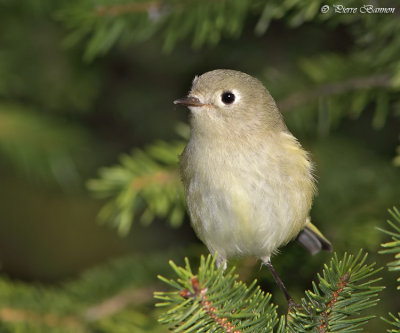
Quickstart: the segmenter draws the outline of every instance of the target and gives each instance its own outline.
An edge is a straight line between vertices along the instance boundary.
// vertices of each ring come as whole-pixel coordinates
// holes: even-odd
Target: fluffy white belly
[[[297,235],[304,226],[311,205],[312,191],[312,177],[310,171],[311,167],[305,153],[301,163],[293,163],[282,154],[267,156],[263,150],[251,155],[233,151],[228,154],[226,151],[211,156],[207,154],[207,150],[198,155],[192,151],[190,155],[183,156],[182,163],[182,168],[188,167],[192,171],[188,177],[183,177],[186,193],[186,199],[193,226],[199,237],[208,247],[211,253],[218,252],[219,257],[226,259],[233,256],[242,255],[252,255],[258,257],[270,256],[280,246],[285,244]]]

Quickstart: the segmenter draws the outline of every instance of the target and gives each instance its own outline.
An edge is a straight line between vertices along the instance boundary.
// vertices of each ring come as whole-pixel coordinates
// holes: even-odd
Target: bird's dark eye
[[[228,92],[223,92],[221,96],[221,101],[225,104],[232,104],[235,100],[235,96],[232,92],[226,91]]]

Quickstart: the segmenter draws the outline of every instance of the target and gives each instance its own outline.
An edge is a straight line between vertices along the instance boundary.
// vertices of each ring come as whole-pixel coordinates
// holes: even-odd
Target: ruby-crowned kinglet
[[[180,171],[185,191],[187,205],[193,227],[200,239],[205,243],[212,254],[216,254],[217,265],[226,266],[226,262],[230,257],[248,255],[258,257],[270,269],[273,276],[289,301],[293,302],[271,264],[270,257],[280,247],[286,244],[300,234],[298,240],[312,252],[317,252],[321,249],[331,249],[331,245],[308,220],[315,189],[312,164],[307,153],[287,128],[274,100],[260,81],[247,74],[238,71],[221,69],[208,72],[194,79],[189,95],[173,103],[188,106],[191,112],[191,132],[190,139],[180,159]]]

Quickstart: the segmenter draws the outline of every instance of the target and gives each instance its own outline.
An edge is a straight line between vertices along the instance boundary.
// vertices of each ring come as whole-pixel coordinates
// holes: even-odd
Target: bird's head
[[[276,106],[275,102],[263,84],[257,79],[247,74],[234,70],[218,69],[206,73],[200,76],[196,76],[193,82],[192,87],[187,97],[175,100],[174,103],[186,106],[192,111],[193,116],[192,127],[200,126],[205,130],[226,129],[236,132],[257,129],[273,131],[276,130],[281,130],[286,128],[281,115]]]

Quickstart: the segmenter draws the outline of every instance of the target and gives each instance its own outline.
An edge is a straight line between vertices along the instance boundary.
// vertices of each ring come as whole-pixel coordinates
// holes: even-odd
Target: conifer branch
[[[235,325],[231,322],[225,317],[221,318],[218,314],[218,309],[214,307],[213,303],[209,301],[206,294],[208,289],[201,286],[198,280],[197,276],[193,276],[190,280],[191,281],[193,293],[190,290],[186,289],[180,291],[180,296],[186,299],[191,298],[196,298],[200,299],[200,303],[203,309],[206,313],[217,325],[223,329],[228,333],[242,333],[241,331],[236,329]]]
[[[128,14],[142,12],[147,12],[151,10],[159,9],[161,6],[161,1],[150,1],[148,2],[133,2],[117,4],[109,5],[102,5],[98,6],[95,10],[95,15],[100,16],[115,16]]]
[[[311,330],[318,332],[350,332],[356,330],[375,316],[360,316],[361,311],[376,305],[378,301],[376,294],[384,288],[376,285],[380,278],[370,279],[382,269],[376,269],[373,264],[367,265],[365,263],[367,255],[360,251],[356,256],[345,254],[340,261],[335,253],[329,264],[324,267],[322,275],[318,275],[319,284],[313,283],[313,291],[306,291],[306,297],[302,299],[300,307],[296,308],[290,314],[292,320],[288,321],[288,325],[290,332],[307,332]]]
[[[20,322],[51,327],[64,327],[64,328],[82,331],[88,323],[95,322],[114,315],[122,311],[130,305],[133,304],[137,305],[146,303],[152,300],[154,291],[156,288],[155,284],[139,288],[130,288],[122,291],[96,304],[94,304],[74,315],[65,315],[53,313],[48,313],[44,314],[37,311],[18,308],[8,307],[0,308],[0,321],[16,323]]]
[[[179,176],[177,170],[160,170],[153,173],[147,174],[136,178],[132,180],[131,185],[132,189],[139,191],[149,186],[155,185],[158,186],[164,186],[169,183],[175,183],[179,180]]]
[[[389,271],[393,271],[400,272],[400,210],[396,207],[394,207],[388,211],[392,217],[394,221],[388,220],[387,221],[392,230],[387,230],[379,228],[377,229],[392,237],[392,241],[380,245],[385,249],[378,252],[381,254],[394,254],[394,261],[390,262],[387,264]],[[400,333],[400,312],[396,315],[389,313],[390,320],[382,317],[380,318],[389,324],[394,328],[388,330],[388,332],[395,333]],[[397,279],[398,282],[400,282],[400,275]],[[400,290],[400,284],[396,289]]]
[[[278,104],[281,111],[289,111],[298,107],[316,100],[322,97],[329,97],[357,90],[363,90],[375,88],[388,88],[391,84],[391,76],[387,74],[377,74],[369,76],[348,79],[341,82],[337,82],[318,85],[315,89],[290,95],[279,102]]]
[[[378,252],[381,254],[394,254],[394,258],[395,260],[387,264],[389,271],[400,271],[400,212],[397,207],[393,207],[389,212],[394,220],[395,221],[387,220],[387,222],[392,230],[387,230],[379,228],[377,229],[392,237],[392,241],[380,245],[385,249]],[[397,281],[400,282],[400,277],[398,277]],[[396,288],[400,290],[400,285]]]
[[[97,331],[108,332],[115,330],[105,329],[104,325],[113,325],[114,320],[124,316],[134,319],[115,324],[119,329],[136,332],[135,317],[140,317],[142,322],[145,315],[148,327],[154,327],[158,325],[155,319],[149,313],[153,303],[153,291],[159,286],[154,279],[157,273],[165,272],[168,267],[165,262],[173,253],[158,253],[160,254],[122,258],[92,269],[86,272],[79,278],[68,282],[60,286],[48,286],[19,282],[0,277],[0,332],[33,332],[48,333],[59,332],[84,333]]]
[[[320,321],[319,332],[324,333],[326,332],[330,317],[339,298],[344,290],[344,289],[349,282],[349,275],[347,272],[342,278],[341,276],[339,282],[338,287],[339,288],[332,293],[332,298],[329,302],[325,310],[322,312]]]
[[[160,319],[161,323],[165,324],[174,332],[207,332],[211,331],[218,332],[269,332],[277,323],[276,307],[270,303],[271,296],[262,292],[259,288],[255,286],[255,281],[248,287],[243,283],[238,281],[233,269],[225,274],[222,268],[216,270],[214,260],[210,255],[205,259],[202,255],[199,269],[197,274],[192,273],[189,262],[185,258],[186,264],[184,268],[176,266],[173,262],[169,263],[179,278],[175,280],[170,280],[160,276],[161,280],[170,285],[176,291],[168,292],[156,292],[155,297],[163,302],[156,305],[169,308]]]
[[[381,317],[382,320],[389,324],[394,328],[386,330],[388,331],[386,332],[393,333],[400,333],[400,312],[399,312],[396,317],[394,314],[390,313],[389,314],[390,319],[385,318]]]
[[[76,316],[61,316],[54,314],[43,314],[30,310],[19,309],[11,308],[0,308],[0,322],[24,323],[28,322],[40,326],[42,325],[50,327],[64,327],[75,331],[80,332],[84,331],[84,325],[80,319]]]
[[[102,209],[99,214],[100,219],[117,227],[121,234],[126,234],[130,229],[133,222],[137,217],[143,223],[150,223],[156,217],[167,218],[173,226],[180,225],[185,215],[183,200],[183,191],[177,169],[179,155],[182,151],[184,144],[180,142],[158,142],[142,150],[136,149],[132,155],[124,155],[120,157],[121,165],[100,169],[100,178],[88,180],[88,188],[99,198],[111,199]]]
[[[163,301],[157,305],[169,308],[160,319],[161,323],[168,325],[173,332],[206,332],[210,330],[225,332],[271,332],[278,323],[276,311],[276,306],[269,303],[270,296],[260,291],[257,286],[254,290],[255,282],[248,288],[233,275],[233,269],[226,274],[214,268],[212,259],[209,255],[206,260],[202,257],[198,274],[193,274],[187,259],[185,268],[177,267],[174,263],[170,263],[179,278],[175,280],[169,280],[160,276],[160,279],[177,290],[172,292],[155,292],[155,297]],[[355,331],[375,316],[360,316],[360,312],[377,304],[377,293],[383,288],[375,284],[381,278],[372,278],[380,269],[374,268],[374,264],[365,264],[366,256],[361,251],[355,256],[345,254],[340,261],[335,253],[329,265],[324,266],[323,275],[318,275],[318,285],[313,283],[313,291],[306,291],[306,297],[301,300],[301,305],[292,309],[289,313],[287,322],[283,317],[279,320],[278,332],[291,332],[296,333],[313,331],[322,333],[331,332],[345,332]],[[263,312],[256,300],[269,305]],[[255,318],[254,307],[258,309]]]
[[[111,297],[91,306],[85,310],[83,316],[86,320],[90,322],[99,320],[105,317],[111,316],[121,311],[125,308],[131,304],[142,304],[152,299],[153,292],[155,288],[154,286],[148,286],[143,288],[137,289],[138,288],[132,289],[124,290],[117,294],[112,296]]]

